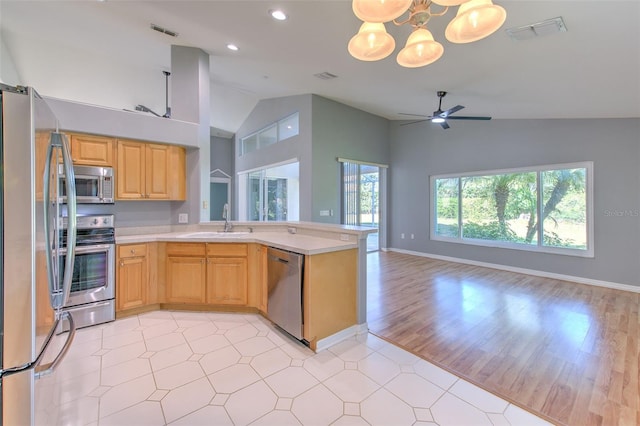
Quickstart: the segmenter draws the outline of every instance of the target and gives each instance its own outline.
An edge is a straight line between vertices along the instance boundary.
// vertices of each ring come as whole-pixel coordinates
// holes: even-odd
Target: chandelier
[[[456,17],[446,26],[445,37],[452,43],[469,43],[485,38],[500,28],[506,19],[506,12],[504,8],[493,4],[491,0],[353,0],[352,6],[354,14],[364,22],[356,35],[352,37],[348,45],[348,51],[354,58],[364,61],[378,61],[388,56],[395,50],[395,41],[391,35],[387,33],[384,23],[391,21],[398,26],[409,24],[414,28],[408,39],[405,46],[397,55],[398,64],[405,67],[414,68],[428,65],[439,59],[444,51],[442,44],[438,43],[427,28],[427,24],[432,17],[444,16],[450,7],[459,6]],[[407,19],[400,21],[396,20],[408,13]]]

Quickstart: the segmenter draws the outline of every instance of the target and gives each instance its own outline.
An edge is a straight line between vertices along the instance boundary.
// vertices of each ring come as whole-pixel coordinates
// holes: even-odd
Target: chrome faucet
[[[233,228],[232,224],[229,220],[230,213],[229,212],[229,207],[228,203],[224,203],[223,209],[222,216],[225,221],[224,228],[224,232],[231,232]]]

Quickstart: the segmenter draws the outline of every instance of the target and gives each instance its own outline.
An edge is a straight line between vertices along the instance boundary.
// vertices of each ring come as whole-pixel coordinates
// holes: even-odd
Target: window
[[[433,222],[431,228],[431,238],[435,240],[567,254],[589,257],[593,256],[592,184],[593,166],[590,162],[458,175],[431,176]]]
[[[239,174],[239,210],[240,214],[239,221],[291,221],[299,220],[299,162],[295,161],[272,166]]]
[[[244,155],[250,152],[261,149],[265,147],[290,138],[299,134],[299,115],[297,112],[252,134],[241,139],[240,148],[240,155]]]

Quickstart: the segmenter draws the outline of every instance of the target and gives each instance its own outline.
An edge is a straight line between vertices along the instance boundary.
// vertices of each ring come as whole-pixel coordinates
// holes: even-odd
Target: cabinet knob
[[[136,250],[135,252],[135,249],[131,249],[130,252],[131,254],[135,254]]]
[[[124,266],[124,263],[121,259],[120,264],[121,267]]]

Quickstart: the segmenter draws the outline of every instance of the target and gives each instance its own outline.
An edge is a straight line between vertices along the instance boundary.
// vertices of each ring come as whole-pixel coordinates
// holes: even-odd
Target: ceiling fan
[[[433,123],[439,124],[443,129],[447,129],[450,127],[446,121],[450,119],[454,120],[491,120],[491,117],[481,116],[459,116],[451,115],[465,107],[461,105],[457,105],[453,107],[443,111],[441,107],[443,98],[448,93],[445,91],[438,91],[437,94],[439,101],[438,109],[434,111],[432,115],[428,116],[416,114],[400,113],[398,114],[404,115],[421,116],[426,118],[424,119],[402,124],[403,125],[412,124],[429,120]]]

